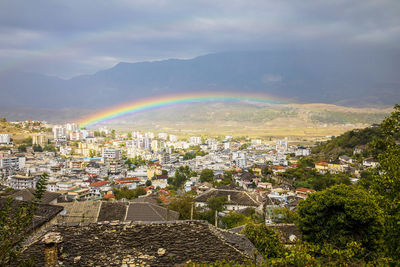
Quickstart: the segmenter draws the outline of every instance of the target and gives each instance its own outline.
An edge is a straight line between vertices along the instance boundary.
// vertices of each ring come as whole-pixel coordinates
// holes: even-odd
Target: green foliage
[[[209,198],[206,202],[208,208],[214,211],[223,211],[224,209],[224,204],[226,204],[228,200],[227,197],[223,196],[217,197],[217,196]]]
[[[6,117],[1,117],[0,120],[0,122],[7,122],[7,121]]]
[[[130,165],[134,164],[136,168],[137,167],[148,164],[148,161],[143,158],[142,156],[138,155],[135,156],[135,157],[127,159],[125,162],[125,164]]]
[[[131,200],[132,199],[134,199],[142,195],[146,195],[146,192],[144,188],[143,187],[139,187],[135,189],[129,189],[125,187],[124,187],[120,189],[115,188],[113,189],[114,193],[116,199],[119,200],[123,198]]]
[[[213,182],[214,175],[214,171],[210,169],[203,169],[200,174],[200,181],[203,182],[211,182],[209,183]]]
[[[32,147],[34,152],[42,152],[43,150],[43,148],[39,145],[33,145],[33,147]]]
[[[242,144],[239,148],[239,150],[246,150],[250,145],[250,143],[246,143]]]
[[[285,252],[285,248],[281,243],[279,237],[275,231],[269,228],[264,224],[257,225],[253,224],[249,224],[241,231],[254,245],[261,254],[266,258],[272,258],[281,257]]]
[[[147,180],[145,184],[146,187],[153,185],[152,184],[151,180]]]
[[[297,212],[296,212],[284,207],[280,207],[282,208],[276,208],[272,210],[275,224],[276,223],[295,223],[298,218],[298,216]]]
[[[385,220],[385,246],[387,255],[394,258],[400,265],[400,176],[400,147],[399,143],[400,123],[400,105],[395,105],[394,110],[389,117],[385,119],[381,125],[382,137],[374,141],[371,146],[375,149],[379,151],[377,157],[379,164],[378,168],[367,172],[361,177],[360,185],[367,189],[370,193],[374,195],[384,212]]]
[[[289,266],[296,266],[300,267],[307,266],[332,266],[330,267],[339,266],[391,266],[393,263],[391,259],[382,257],[375,259],[371,259],[365,258],[365,250],[358,242],[351,242],[346,244],[345,248],[339,249],[329,244],[312,244],[305,242],[299,242],[280,257],[267,260],[266,265],[269,266],[280,266],[284,267]]]
[[[18,151],[21,152],[26,152],[27,150],[26,151],[27,146],[25,145],[19,145],[18,147]]]
[[[303,235],[303,240],[311,243],[318,244],[328,243],[340,249],[345,249],[347,244],[351,242],[357,242],[368,252],[377,252],[381,248],[383,227],[383,215],[381,210],[373,198],[366,191],[352,186],[342,185],[338,185],[322,191],[312,194],[305,200],[300,203],[298,209],[298,226]]]
[[[31,202],[15,202],[10,196],[2,207],[0,211],[0,266],[13,266],[19,255],[21,248],[21,244],[26,238],[32,226],[33,219],[46,188],[48,176],[47,174],[43,173],[37,182],[34,200]]]
[[[43,149],[43,151],[56,152],[57,152],[57,150],[54,146],[50,145],[45,145]]]
[[[168,175],[168,171],[163,169],[162,171],[162,175]]]
[[[189,160],[195,158],[197,156],[203,156],[207,154],[206,152],[202,151],[199,145],[195,146],[190,146],[186,151],[183,158],[185,160]]]
[[[365,146],[374,140],[381,137],[382,135],[380,127],[373,127],[371,128],[367,128],[360,130],[354,131],[356,130],[349,131],[329,141],[318,144],[312,151],[315,154],[320,154],[322,158],[326,158],[337,159],[341,155],[352,156],[355,147],[363,145]],[[367,150],[364,156],[369,156],[373,155],[373,151],[367,147]]]
[[[230,212],[230,213],[223,217],[222,218],[221,220],[223,224],[226,229],[229,229],[243,225],[249,222],[249,218],[243,214],[234,212]]]
[[[197,173],[191,170],[189,166],[180,166],[176,171],[174,177],[168,178],[168,183],[172,185],[175,189],[179,189],[190,177],[194,177],[197,176]]]
[[[292,168],[288,169],[283,173],[279,175],[283,177],[289,181],[293,181],[295,188],[310,188],[319,191],[330,187],[334,185],[343,184],[350,185],[351,183],[350,179],[350,175],[346,173],[340,173],[334,174],[330,173],[322,174],[311,168],[305,165],[300,162],[299,166],[296,168]]]
[[[177,196],[173,198],[168,206],[169,209],[179,212],[180,216],[179,219],[184,220],[190,219],[191,217],[191,211],[193,205],[193,217],[194,219],[198,219],[199,217],[197,209],[194,206],[195,202],[193,196],[187,195],[180,195],[182,196]]]

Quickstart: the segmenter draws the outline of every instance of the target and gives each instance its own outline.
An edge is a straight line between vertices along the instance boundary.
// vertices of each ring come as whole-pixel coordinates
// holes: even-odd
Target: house
[[[366,168],[375,168],[380,164],[372,158],[368,158],[364,160],[363,161],[363,166]]]
[[[347,167],[347,165],[344,165],[341,161],[337,160],[333,161],[329,161],[328,164],[328,168],[329,172],[335,173],[340,172],[344,172]]]
[[[156,176],[158,175],[162,175],[162,165],[157,162],[151,162],[147,167],[147,175],[148,179],[152,179]]]
[[[285,172],[285,167],[284,167],[280,165],[273,165],[275,166],[271,166],[270,168],[274,174],[281,173]]]
[[[90,193],[91,197],[100,198],[106,193],[111,190],[111,188],[108,181],[98,181],[100,182],[96,182],[89,185]]]
[[[315,168],[318,172],[322,173],[326,173],[327,172],[329,168],[328,167],[328,162],[326,161],[317,161],[319,162],[315,162]]]
[[[11,195],[10,196],[16,200],[23,201],[27,201],[29,202],[35,199],[35,192],[36,190],[32,188],[28,189],[25,189],[17,192]],[[60,194],[52,192],[45,191],[42,196],[41,201],[40,203],[45,204],[50,204],[52,205],[57,204],[57,200],[60,195]]]
[[[136,189],[138,184],[139,184],[141,180],[140,179],[135,177],[130,177],[132,178],[118,178],[113,180],[114,184],[121,188],[122,187],[126,187],[129,189]]]
[[[343,162],[344,163],[351,164],[355,163],[355,160],[345,155],[341,155],[343,156],[339,156],[339,161]]]
[[[316,190],[305,188],[297,188],[296,191],[296,196],[304,199],[310,194],[314,193],[315,191]]]
[[[252,195],[245,191],[232,190],[218,189],[210,189],[210,190],[200,195],[195,198],[195,205],[198,207],[207,207],[207,200],[213,197],[222,197],[222,196],[227,198],[227,202],[224,206],[226,210],[239,210],[251,207],[257,209],[262,210],[262,202],[258,195]]]

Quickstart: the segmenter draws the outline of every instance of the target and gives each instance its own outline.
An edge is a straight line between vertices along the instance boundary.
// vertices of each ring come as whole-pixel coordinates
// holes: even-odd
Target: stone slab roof
[[[12,196],[15,200],[18,197],[23,198],[19,200],[26,201],[31,201],[34,199],[35,189],[23,189],[25,190],[21,190],[11,195],[11,198]],[[61,195],[58,193],[46,191],[43,194],[41,201],[42,204],[48,204],[59,197]]]
[[[179,219],[179,213],[175,211],[169,210],[165,208],[149,203],[130,203],[127,215],[126,220],[137,221],[170,221]]]
[[[35,213],[33,220],[32,225],[29,230],[29,231],[34,230],[40,227],[47,222],[51,220],[58,214],[63,210],[63,207],[61,206],[45,204],[39,204],[38,208]],[[17,210],[18,207],[22,204],[28,202],[23,201],[13,200],[12,205],[12,212]],[[0,198],[0,211],[5,206],[7,202],[7,198]]]
[[[80,266],[123,266],[123,264],[130,266],[144,265],[149,266],[170,266],[183,265],[189,261],[199,263],[210,263],[219,260],[226,260],[240,263],[252,260],[255,249],[244,236],[232,233],[228,234],[224,233],[203,221],[177,221],[173,222],[138,223],[106,224],[60,225],[54,225],[48,232],[59,232],[63,239],[58,246],[59,261],[65,266],[75,265]],[[33,258],[35,266],[44,266],[44,244],[40,239],[27,247],[21,258]]]

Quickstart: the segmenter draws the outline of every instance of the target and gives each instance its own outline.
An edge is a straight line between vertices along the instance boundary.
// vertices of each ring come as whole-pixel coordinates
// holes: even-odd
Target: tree
[[[26,145],[22,145],[18,146],[18,151],[21,152],[26,152],[27,150],[26,149]]]
[[[33,147],[32,147],[34,152],[42,152],[43,150],[43,148],[39,145],[35,145],[37,144],[33,145]]]
[[[200,177],[200,181],[203,182],[212,182],[214,177],[214,171],[210,169],[203,169],[201,172]]]
[[[217,197],[219,196],[216,196],[209,198],[206,202],[209,209],[214,211],[218,211],[220,212],[224,210],[224,204],[226,204],[228,200],[229,199],[225,196],[223,196]]]
[[[311,243],[318,244],[328,243],[340,249],[344,249],[349,243],[354,242],[360,243],[368,252],[374,252],[379,251],[382,243],[383,217],[382,211],[373,198],[365,190],[351,186],[343,185],[337,185],[320,192],[312,194],[305,200],[300,203],[298,209],[298,225],[299,229],[302,233],[303,240]]]
[[[243,214],[234,212],[230,212],[230,213],[223,217],[222,218],[222,222],[224,226],[226,229],[230,229],[236,227],[246,224],[248,222],[248,218]]]
[[[152,184],[151,180],[147,180],[145,184],[146,187],[153,185]]]
[[[371,144],[372,149],[373,149],[379,163],[378,167],[364,174],[360,182],[360,184],[375,196],[380,206],[384,209],[385,223],[385,246],[387,255],[394,258],[400,264],[400,174],[400,147],[399,143],[400,125],[400,106],[396,104],[393,113],[383,121],[380,128],[382,134],[380,138],[376,138]]]
[[[0,266],[9,266],[13,265],[18,257],[21,249],[20,245],[26,238],[31,229],[34,216],[38,209],[41,200],[45,191],[48,177],[47,173],[43,173],[39,178],[36,185],[36,189],[34,195],[35,196],[32,202],[15,202],[12,197],[9,197],[5,203],[1,206],[0,213]]]
[[[7,121],[6,117],[1,117],[0,120],[0,122],[7,122]]]
[[[266,258],[274,258],[282,256],[284,254],[285,250],[284,246],[281,243],[278,235],[273,230],[269,228],[264,224],[257,225],[253,224],[249,224],[241,231],[254,245],[261,254]]]
[[[193,196],[187,195],[182,195],[180,196],[176,196],[173,198],[168,206],[169,209],[179,212],[180,216],[179,218],[183,220],[191,219],[191,212],[193,206],[193,218],[196,219],[198,218],[198,213],[194,206],[195,202]]]

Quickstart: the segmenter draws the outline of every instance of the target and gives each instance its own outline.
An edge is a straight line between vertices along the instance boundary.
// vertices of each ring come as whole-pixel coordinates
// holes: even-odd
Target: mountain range
[[[367,51],[256,51],[251,52],[229,52],[210,54],[186,60],[173,59],[150,62],[128,63],[122,62],[109,69],[103,70],[91,75],[81,75],[69,79],[47,76],[42,74],[10,71],[0,72],[0,106],[7,108],[17,107],[49,109],[63,109],[74,108],[94,110],[141,98],[174,93],[186,93],[196,91],[246,92],[263,93],[285,99],[292,103],[325,103],[356,107],[365,106],[391,106],[400,100],[400,57],[393,57],[393,53],[374,53]]]

